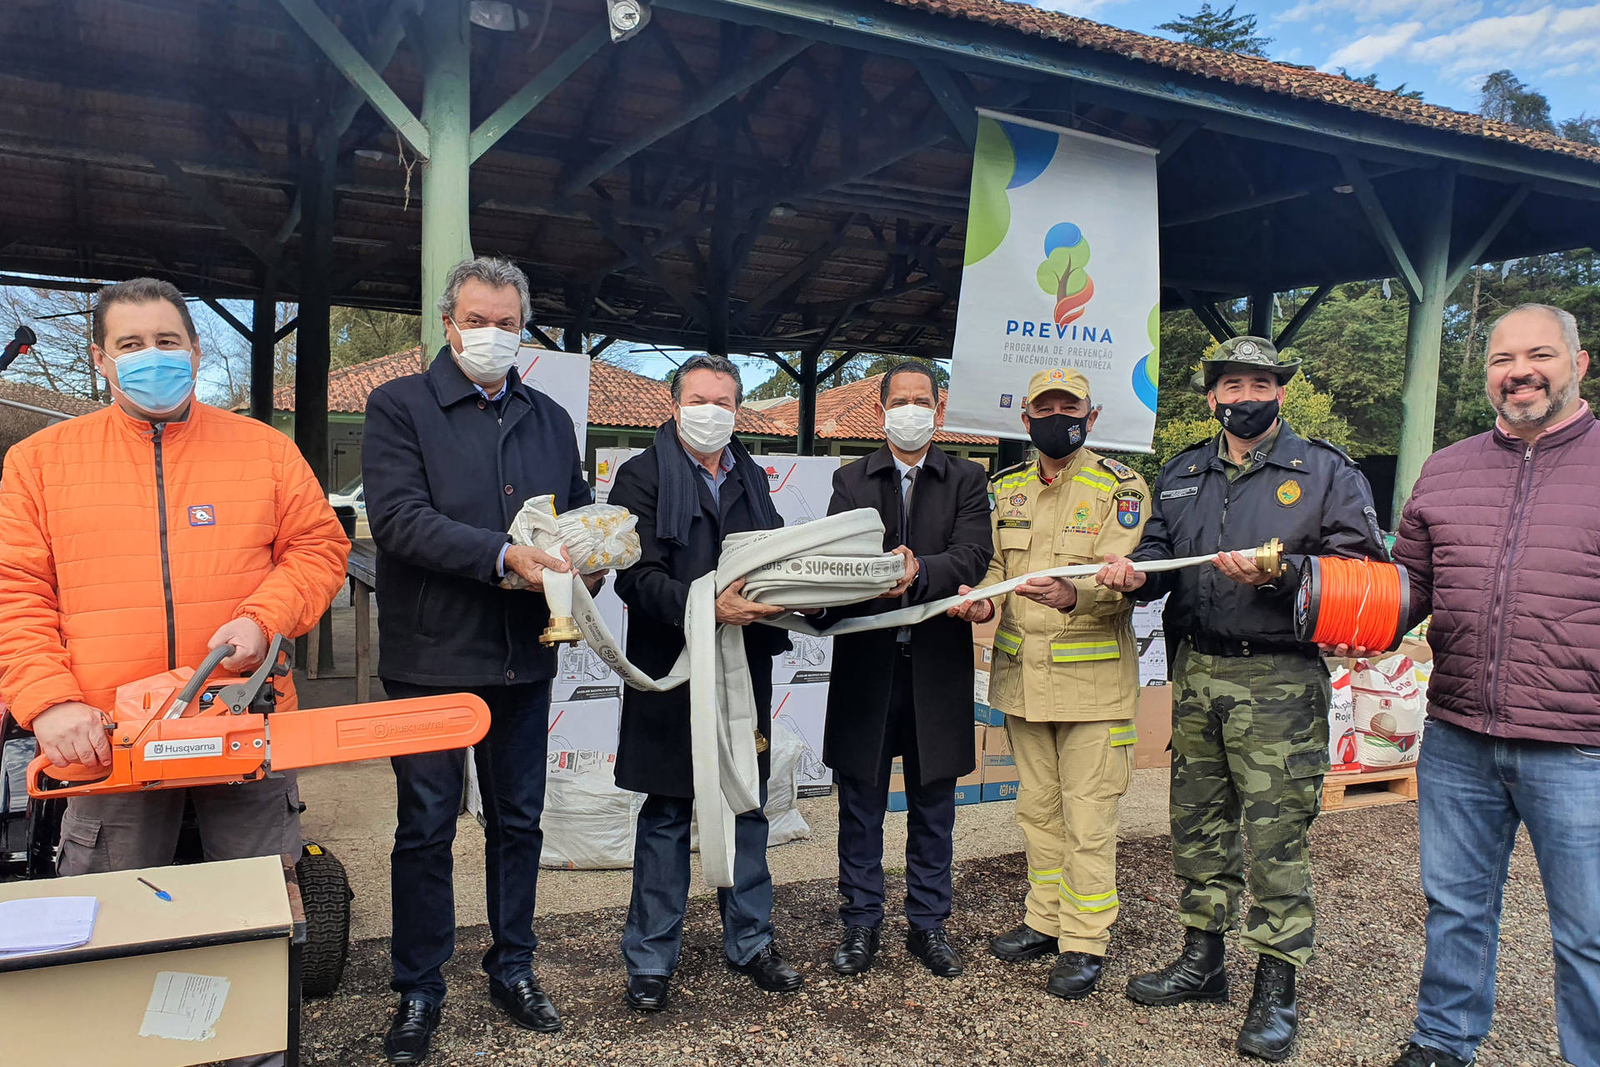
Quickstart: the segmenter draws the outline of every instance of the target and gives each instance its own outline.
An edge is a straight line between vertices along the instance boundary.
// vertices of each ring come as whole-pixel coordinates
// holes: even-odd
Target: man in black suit
[[[661,426],[651,447],[619,467],[609,501],[637,515],[642,554],[638,563],[619,574],[616,591],[630,610],[626,654],[632,663],[654,678],[668,673],[685,645],[684,624],[690,583],[715,569],[725,535],[783,526],[771,502],[766,475],[732,433],[743,394],[737,367],[726,358],[706,355],[687,359],[671,381],[676,416]],[[614,778],[620,788],[648,794],[637,821],[632,898],[621,946],[629,975],[625,1001],[636,1010],[658,1011],[665,1007],[669,980],[678,963],[690,878],[690,827],[694,802],[688,685],[661,694],[625,689]],[[773,946],[771,875],[766,862],[767,820],[760,808],[736,816],[733,887],[718,890],[727,963],[769,992],[796,992],[802,979]],[[785,630],[752,624],[783,611],[742,598],[743,580],[734,582],[716,599],[716,621],[742,627],[762,737],[771,737],[771,657],[790,646]],[[763,804],[770,761],[765,752],[759,757]]]
[[[914,626],[841,635],[836,641],[825,728],[824,761],[836,771],[840,814],[838,835],[840,915],[846,931],[831,960],[834,971],[848,975],[867,970],[876,955],[884,912],[883,827],[892,757],[902,755],[908,808],[907,889],[908,950],[941,978],[961,974],[961,961],[943,929],[952,907],[951,873],[956,779],[974,769],[970,623],[940,615]],[[824,628],[845,617],[878,613],[955,594],[960,586],[979,585],[993,553],[985,471],[975,463],[948,455],[930,442],[944,418],[945,404],[930,366],[908,361],[895,366],[882,378],[879,411],[889,443],[871,455],[836,471],[828,514],[864,507],[876,508],[885,523],[884,547],[906,558],[903,582],[876,600],[819,614],[814,621]]]

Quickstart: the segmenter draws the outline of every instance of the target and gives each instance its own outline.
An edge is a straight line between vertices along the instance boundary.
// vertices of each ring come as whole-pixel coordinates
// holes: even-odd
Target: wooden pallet
[[[1325,777],[1322,810],[1334,811],[1381,805],[1416,802],[1418,791],[1415,766],[1354,773],[1335,773]]]

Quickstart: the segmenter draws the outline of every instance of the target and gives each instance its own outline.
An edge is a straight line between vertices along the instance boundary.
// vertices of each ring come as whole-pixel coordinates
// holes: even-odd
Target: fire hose
[[[666,676],[653,679],[630,663],[601,617],[585,585],[547,570],[545,590],[552,603],[552,632],[575,631],[632,688],[663,693],[689,682],[693,782],[704,878],[709,887],[730,887],[733,883],[735,816],[760,807],[758,753],[760,746],[753,686],[740,627],[716,624],[715,599],[735,581],[745,579],[740,594],[750,601],[796,610],[844,606],[871,599],[893,588],[904,575],[902,557],[882,551],[884,527],[877,511],[857,508],[795,527],[728,535],[715,570],[690,583],[687,601],[684,650]],[[912,625],[941,614],[963,602],[1000,597],[1035,577],[1088,577],[1100,571],[1100,563],[1045,569],[956,596],[842,622],[823,631],[793,614],[760,621],[817,637]],[[1242,553],[1269,574],[1279,572],[1281,547],[1276,541]],[[1161,571],[1208,563],[1214,558],[1208,555],[1135,564],[1140,571]],[[570,597],[570,616],[562,610]]]

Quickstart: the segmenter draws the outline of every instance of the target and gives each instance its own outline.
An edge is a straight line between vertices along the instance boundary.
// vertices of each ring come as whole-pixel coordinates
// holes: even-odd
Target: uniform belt
[[[1317,654],[1313,646],[1285,641],[1221,638],[1210,635],[1193,635],[1186,638],[1194,652],[1203,655],[1229,657],[1246,657],[1254,655],[1279,654],[1297,654],[1309,657]]]

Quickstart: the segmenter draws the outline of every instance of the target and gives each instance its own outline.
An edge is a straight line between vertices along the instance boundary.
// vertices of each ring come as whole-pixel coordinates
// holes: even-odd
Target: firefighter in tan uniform
[[[1095,584],[1093,576],[1081,579],[1035,578],[1000,599],[989,702],[1003,713],[1019,776],[1017,818],[1024,836],[1030,886],[1023,925],[990,941],[994,956],[1018,963],[1060,951],[1046,988],[1054,995],[1073,1000],[1092,993],[1101,975],[1110,928],[1118,913],[1115,861],[1120,799],[1130,785],[1139,657],[1131,626],[1132,600]],[[991,481],[995,552],[984,585],[1052,567],[1100,562],[1138,545],[1149,508],[1148,486],[1136,471],[1083,446],[1096,418],[1085,377],[1073,369],[1040,370],[1030,381],[1021,418],[1038,453],[1037,461],[1002,470]],[[997,609],[993,601],[980,600],[951,611],[977,623],[990,620]]]

